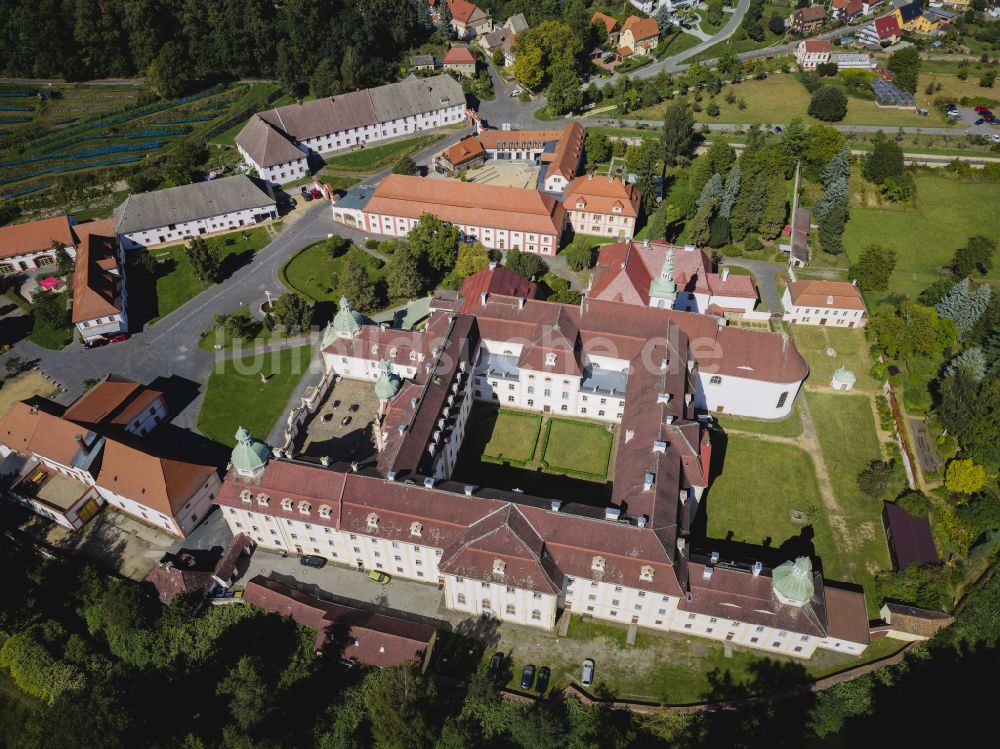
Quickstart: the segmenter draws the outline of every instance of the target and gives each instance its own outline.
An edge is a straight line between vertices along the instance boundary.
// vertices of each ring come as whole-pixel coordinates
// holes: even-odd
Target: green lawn
[[[149,312],[147,323],[152,323],[183,305],[211,285],[197,278],[185,252],[186,245],[180,244],[164,248],[155,248],[149,251],[158,264],[155,282],[155,294],[149,295],[144,300],[155,306]],[[246,230],[247,239],[243,239],[240,231],[206,238],[209,245],[217,247],[223,259],[224,276],[227,277],[238,268],[245,264],[271,240],[266,228],[259,227]],[[135,276],[137,288],[148,287],[149,281],[140,265],[134,263],[130,270],[129,283]]]
[[[333,175],[328,175],[321,171],[314,176],[320,181],[328,186],[335,191],[345,191],[356,185],[359,180],[355,178]]]
[[[775,443],[739,435],[728,435],[720,474],[714,477],[699,509],[706,514],[706,533],[709,538],[772,548],[788,548],[788,558],[806,553],[819,558],[825,574],[837,578],[842,572],[843,567],[817,484],[814,463],[807,452],[792,445]],[[802,511],[810,517],[807,522],[797,522],[791,519],[790,510]]]
[[[275,424],[284,414],[293,391],[308,369],[312,353],[312,346],[300,346],[259,356],[218,362],[208,380],[198,420],[198,429],[204,435],[224,445],[233,445],[235,431],[241,426],[248,428],[255,436],[265,439]],[[262,373],[268,378],[266,383],[261,380]]]
[[[333,156],[326,159],[326,168],[331,170],[357,172],[375,172],[395,164],[399,159],[417,152],[444,138],[445,134],[430,134],[392,142],[377,146],[367,147],[337,156]]]
[[[882,457],[877,437],[875,417],[869,397],[861,394],[827,393],[808,391],[805,397],[818,434],[825,464],[830,475],[834,493],[844,513],[847,535],[839,547],[844,565],[839,574],[845,579],[865,585],[868,608],[873,613],[872,577],[889,566],[888,550],[880,517],[883,503],[864,494],[858,487],[856,477],[871,461]],[[904,488],[901,482],[896,491]]]
[[[613,434],[600,424],[556,418],[550,418],[546,424],[545,441],[542,459],[543,468],[551,472],[563,473],[573,476],[585,476],[604,481],[607,475],[613,441]]]
[[[29,337],[32,342],[44,348],[52,350],[60,350],[72,341],[76,326],[69,324],[65,327],[53,327],[43,323],[35,318]],[[58,304],[64,306],[69,302],[66,292],[57,295]]]
[[[328,241],[322,241],[305,248],[287,262],[280,272],[280,279],[288,288],[318,302],[338,301],[339,297],[339,278],[343,271],[349,258],[355,258],[367,268],[369,278],[376,284],[384,278],[384,271],[379,260],[366,252],[353,246],[346,253],[335,258],[331,256]]]
[[[528,463],[533,457],[541,425],[541,415],[500,409],[492,426],[488,441],[483,451],[484,456],[498,460],[507,460]]]
[[[821,326],[801,325],[793,325],[792,332],[796,346],[809,365],[810,373],[808,380],[810,385],[820,387],[830,386],[834,370],[842,366],[853,372],[858,377],[854,388],[869,391],[881,391],[881,385],[869,375],[872,364],[868,354],[870,345],[865,338],[863,328],[840,329]],[[827,348],[833,348],[837,354],[833,357],[827,356]]]
[[[801,435],[803,428],[797,399],[790,415],[782,419],[772,420],[759,419],[726,415],[713,415],[714,420],[727,431],[731,429],[759,434],[793,438]]]
[[[897,254],[897,264],[891,278],[889,292],[906,294],[912,297],[939,277],[938,270],[950,261],[956,249],[964,245],[969,236],[982,234],[996,238],[1000,235],[1000,211],[989,209],[1000,205],[1000,183],[968,182],[950,174],[917,174],[915,207],[864,207],[852,203],[844,240],[848,256],[854,261],[868,244],[877,243],[895,250]],[[1000,266],[995,266],[986,279],[993,283],[1000,283]]]

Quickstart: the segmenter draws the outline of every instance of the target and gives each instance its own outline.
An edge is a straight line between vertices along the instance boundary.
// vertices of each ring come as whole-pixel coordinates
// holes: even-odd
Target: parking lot
[[[983,115],[971,107],[958,106],[956,108],[960,116],[954,120],[963,128],[966,134],[975,135],[981,135],[992,138],[995,142],[1000,142],[1000,123],[978,122],[983,119]],[[1000,113],[994,112],[995,116]]]

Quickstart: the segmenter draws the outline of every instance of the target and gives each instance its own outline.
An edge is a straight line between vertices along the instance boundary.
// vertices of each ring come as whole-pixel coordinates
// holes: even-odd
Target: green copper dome
[[[345,297],[341,297],[339,304],[340,308],[333,320],[332,325],[336,334],[344,336],[354,336],[361,328],[365,320],[364,316],[352,309],[349,300]]]
[[[237,443],[231,454],[231,463],[237,472],[243,474],[251,474],[257,472],[267,465],[270,455],[270,450],[266,444],[253,438],[250,431],[241,426],[235,434]]]
[[[834,381],[846,384],[854,384],[856,381],[856,375],[851,371],[843,367],[841,367],[834,371],[833,378]]]
[[[662,299],[672,300],[676,298],[677,287],[673,277],[673,249],[668,249],[659,275],[650,283],[650,296]]]
[[[780,601],[794,605],[802,605],[809,601],[814,595],[814,586],[811,560],[807,557],[797,557],[794,562],[788,561],[775,568],[772,574],[773,589]]]
[[[398,393],[401,385],[401,381],[399,377],[391,371],[391,366],[389,362],[383,359],[378,362],[379,375],[375,383],[374,389],[377,397],[381,400],[390,400]]]

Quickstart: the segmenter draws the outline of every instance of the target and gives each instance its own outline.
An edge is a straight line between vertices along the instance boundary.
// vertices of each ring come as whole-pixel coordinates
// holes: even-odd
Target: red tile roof
[[[453,47],[448,50],[443,59],[444,64],[476,64],[476,58],[467,47]]]
[[[499,265],[491,265],[469,276],[463,281],[461,289],[462,305],[459,311],[468,312],[481,302],[482,293],[536,299],[537,284]]]
[[[865,310],[865,305],[859,290],[852,283],[841,281],[804,280],[789,282],[788,289],[792,305],[832,309],[842,309]]]
[[[453,167],[458,166],[466,162],[483,156],[484,150],[480,142],[473,136],[468,136],[457,143],[451,146],[444,151],[444,156]]]
[[[802,42],[807,53],[817,54],[818,53],[830,53],[832,48],[829,40],[817,40],[809,39]]]
[[[584,210],[593,213],[618,214],[634,218],[638,216],[640,195],[633,185],[628,184],[619,179],[589,176],[576,177],[566,188],[563,203],[567,210]]]
[[[591,22],[600,24],[604,26],[608,34],[614,33],[618,26],[618,21],[614,18],[607,15],[597,10],[592,17]]]
[[[162,393],[123,377],[109,373],[105,378],[89,389],[63,413],[63,418],[82,424],[125,427],[135,418],[163,397]]]
[[[54,240],[71,248],[77,244],[68,216],[60,216],[52,218],[14,225],[0,228],[0,258],[7,258],[49,250]]]
[[[114,219],[77,224],[75,231],[79,238],[77,246],[73,279],[72,322],[77,323],[121,313],[123,308],[121,296],[121,278],[117,271],[118,244]]]
[[[877,35],[880,40],[899,36],[901,32],[897,17],[893,14],[875,20],[874,27]]]
[[[630,16],[625,22],[622,27],[622,34],[631,30],[635,43],[659,36],[660,30],[655,19],[651,17],[645,18],[640,18],[636,16]]]

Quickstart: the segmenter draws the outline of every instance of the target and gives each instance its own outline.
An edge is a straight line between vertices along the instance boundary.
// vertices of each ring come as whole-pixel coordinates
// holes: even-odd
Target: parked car
[[[320,556],[314,555],[302,555],[299,560],[301,565],[320,569],[324,567],[326,563],[326,559]]]
[[[544,694],[548,686],[551,674],[550,667],[544,666],[539,670],[537,683],[534,690],[539,694]]]
[[[370,580],[377,583],[381,585],[387,585],[391,580],[391,576],[385,573],[378,571],[371,571],[368,576]]]
[[[307,202],[313,201],[313,197],[310,192],[303,192],[302,194],[302,198]]]
[[[928,116],[929,115],[929,111],[927,109],[923,108],[918,108],[916,111],[918,115],[924,116]]]
[[[995,116],[991,114],[987,114],[982,117],[987,121],[985,122],[992,124],[996,122],[997,120]]]
[[[314,199],[318,199],[322,198],[323,194],[318,188],[314,188],[311,190],[311,194]]]
[[[107,339],[109,343],[117,343],[126,341],[128,339],[128,335],[124,333],[119,333],[108,337]]]
[[[976,120],[974,124],[977,125],[981,125],[986,121],[982,118],[980,118]]]
[[[519,96],[522,92],[522,89],[518,88],[514,88],[510,93],[510,96],[513,97]]]
[[[988,107],[980,105],[981,106],[975,106],[974,109],[977,113],[981,113],[988,112],[990,111]]]
[[[352,413],[358,412],[359,408],[359,404],[356,403],[349,406],[348,411]]]
[[[523,690],[530,690],[535,678],[536,667],[532,664],[528,664],[523,669],[520,684],[520,688]]]
[[[497,652],[492,657],[488,666],[488,674],[490,677],[494,677],[498,676],[503,664],[503,653]]]
[[[996,143],[1000,143],[1000,134],[995,134],[995,133],[990,136],[992,142]]]
[[[14,304],[7,304],[0,307],[0,315],[5,315],[9,313],[14,311],[18,307]]]
[[[589,687],[593,681],[595,669],[595,662],[591,659],[588,658],[583,661],[583,665],[581,681],[581,685],[585,687]]]

